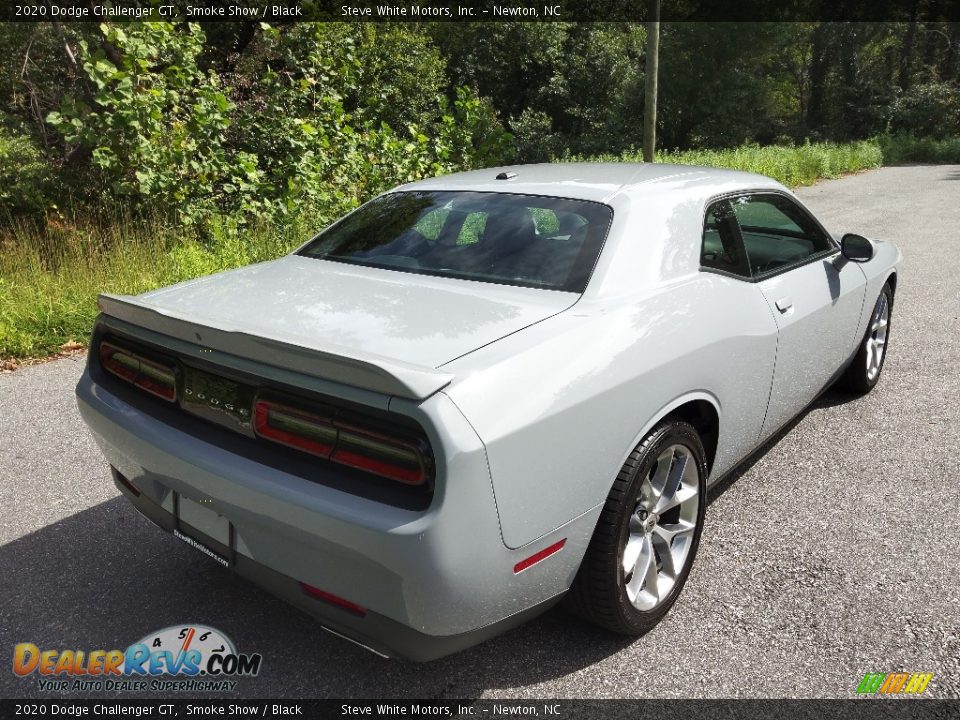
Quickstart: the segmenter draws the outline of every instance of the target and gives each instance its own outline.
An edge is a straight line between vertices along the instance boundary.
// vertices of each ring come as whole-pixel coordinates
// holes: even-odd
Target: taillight
[[[174,368],[149,359],[105,341],[100,343],[99,350],[100,365],[107,371],[125,381],[155,396],[171,402],[176,400],[176,378]]]
[[[366,432],[350,426],[339,427],[338,445],[330,458],[337,462],[412,485],[421,485],[424,481],[424,464],[420,450],[414,445],[398,441],[383,435]]]
[[[255,405],[255,429],[260,436],[329,459],[337,441],[337,429],[327,420],[317,415],[279,404],[258,400]]]
[[[384,433],[280,403],[262,399],[255,402],[254,425],[259,436],[318,456],[386,478],[410,485],[423,485],[427,479],[427,462],[420,444]]]

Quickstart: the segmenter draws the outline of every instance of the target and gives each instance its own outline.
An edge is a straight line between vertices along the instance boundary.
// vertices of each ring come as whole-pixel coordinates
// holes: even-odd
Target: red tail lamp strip
[[[338,596],[302,582],[300,584],[305,593],[314,598],[337,607],[359,617],[365,616],[367,612],[366,608]]]
[[[410,485],[420,485],[425,482],[426,474],[423,458],[417,447],[387,435],[346,424],[336,423],[339,431],[338,446],[331,459],[337,462]]]
[[[155,396],[170,402],[176,401],[176,375],[173,367],[155,362],[108,342],[101,342],[99,348],[100,364],[104,369],[121,379]]]
[[[285,406],[261,400],[255,403],[255,429],[260,436],[310,453],[328,459],[336,443],[336,430],[327,419]],[[311,430],[318,436],[326,434],[332,441],[327,442],[309,437],[304,433]],[[294,432],[298,427],[301,432]]]
[[[517,563],[514,567],[514,573],[517,574],[523,571],[560,551],[565,546],[566,538],[565,538],[545,548],[525,559]]]
[[[255,430],[259,436],[330,460],[409,485],[423,485],[426,481],[426,471],[423,457],[416,446],[385,434],[346,424],[296,408],[268,400],[258,400],[255,404],[254,420]]]

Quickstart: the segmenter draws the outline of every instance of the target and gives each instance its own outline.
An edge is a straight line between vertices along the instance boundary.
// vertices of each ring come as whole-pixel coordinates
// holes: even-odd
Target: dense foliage
[[[50,165],[66,174],[86,176],[84,202],[100,205],[116,200],[141,211],[172,211],[183,222],[195,223],[226,214],[241,222],[254,218],[279,219],[294,212],[328,220],[389,185],[484,162],[499,155],[507,139],[490,105],[465,87],[447,87],[444,60],[424,35],[397,27],[303,24],[281,29],[262,25],[226,68],[210,62],[217,54],[198,24],[143,23],[71,29],[78,37],[66,37],[64,49],[77,64],[57,107],[44,112],[38,91],[9,98],[7,113],[38,113]],[[39,198],[33,197],[10,208],[15,212],[36,210]],[[23,137],[11,137],[8,143],[17,151]]]
[[[11,216],[42,216],[80,207],[91,213],[122,206],[127,212],[172,214],[181,223],[282,221],[294,214],[323,222],[387,186],[421,176],[505,161],[538,161],[567,155],[628,154],[639,145],[643,108],[645,29],[632,23],[310,24],[76,24],[0,25],[0,50],[7,59],[0,68],[0,203]],[[717,149],[749,143],[795,145],[807,140],[849,141],[894,132],[941,139],[960,134],[960,26],[956,23],[679,23],[662,25],[658,145],[671,149]]]
[[[22,24],[0,24],[0,265],[0,358],[45,354],[88,333],[98,291],[134,292],[279,255],[346,210],[394,184],[431,175],[507,162],[586,158],[638,160],[642,129],[646,34],[643,25],[626,23],[264,24],[252,23]],[[960,162],[960,24],[956,23],[683,23],[662,25],[657,159],[756,170],[793,186],[889,162]]]
[[[311,229],[303,218],[291,218],[289,223],[251,224],[238,234],[230,222],[209,222],[202,237],[198,227],[172,227],[158,216],[99,220],[76,218],[44,228],[22,220],[7,231],[6,246],[0,254],[0,358],[34,356],[56,351],[63,343],[87,337],[96,311],[96,297],[99,292],[136,293],[198,276],[276,257],[298,245]],[[843,144],[821,143],[790,147],[762,147],[753,145],[724,150],[698,150],[659,153],[658,161],[737,168],[765,173],[791,185],[807,184],[818,179],[881,165],[882,148],[875,140]],[[630,151],[618,157],[599,156],[603,159],[639,160]],[[932,141],[925,141],[929,152],[942,145]],[[907,153],[915,151],[913,146],[898,149]]]

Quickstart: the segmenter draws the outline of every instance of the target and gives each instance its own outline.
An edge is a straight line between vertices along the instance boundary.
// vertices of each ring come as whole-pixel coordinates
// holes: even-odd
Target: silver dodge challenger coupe
[[[382,655],[427,661],[483,641],[565,599],[572,611],[611,631],[639,635],[653,627],[673,605],[690,572],[702,530],[707,490],[837,381],[856,394],[870,391],[883,368],[901,253],[890,243],[850,234],[836,240],[786,188],[764,176],[704,168],[650,164],[545,164],[472,171],[404,185],[375,198],[327,228],[289,256],[135,296],[102,295],[86,370],[77,388],[79,408],[109,463],[118,489],[143,515],[217,562],[314,615],[324,627]]]

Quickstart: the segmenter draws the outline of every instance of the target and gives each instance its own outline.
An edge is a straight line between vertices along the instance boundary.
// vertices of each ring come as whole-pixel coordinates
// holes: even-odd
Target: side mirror
[[[841,252],[844,258],[850,261],[855,262],[862,263],[870,261],[874,257],[875,251],[873,243],[868,239],[860,235],[852,233],[847,233],[841,239]]]

